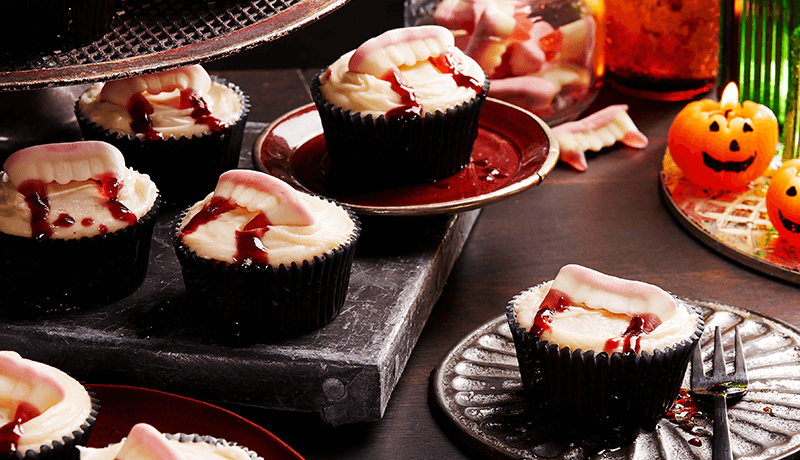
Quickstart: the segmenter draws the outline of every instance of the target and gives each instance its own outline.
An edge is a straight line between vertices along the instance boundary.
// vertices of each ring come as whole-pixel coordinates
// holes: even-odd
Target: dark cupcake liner
[[[148,174],[158,187],[165,205],[170,208],[182,207],[198,201],[205,197],[209,190],[213,190],[221,174],[228,170],[237,168],[246,124],[250,109],[249,98],[239,87],[220,78],[212,76],[213,81],[231,88],[241,98],[243,111],[239,119],[223,131],[205,133],[199,136],[171,138],[154,141],[149,141],[136,136],[114,132],[88,120],[81,112],[79,102],[75,103],[75,113],[84,139],[104,141],[117,147],[122,153],[128,166],[142,173]]]
[[[516,297],[507,304],[507,317],[515,345],[523,387],[526,393],[531,413],[545,430],[558,437],[577,439],[590,437],[603,439],[610,442],[628,442],[635,436],[640,428],[649,431],[674,403],[679,393],[690,358],[704,328],[702,317],[696,308],[679,300],[677,304],[686,306],[698,315],[698,324],[694,333],[688,338],[666,349],[638,354],[634,352],[620,353],[571,351],[568,347],[562,348],[530,334],[517,323],[514,307]]]
[[[144,281],[147,270],[151,241],[160,203],[158,196],[151,209],[134,224],[115,232],[77,239],[36,239],[0,233],[0,285],[7,286],[0,297],[0,312],[9,316],[22,317],[44,313],[48,311],[90,307],[111,303],[133,293]]]
[[[326,190],[330,188],[341,194],[355,194],[394,187],[433,182],[456,174],[470,163],[474,142],[477,138],[480,114],[489,89],[489,80],[485,79],[482,92],[472,99],[444,112],[426,113],[424,117],[392,117],[387,119],[382,115],[376,118],[336,107],[325,99],[319,88],[321,72],[314,79],[311,86],[312,96],[321,118],[330,165],[326,177]]]
[[[0,17],[0,56],[5,55],[12,58],[22,58],[35,53],[50,52],[60,49],[70,49],[93,42],[108,32],[117,9],[117,0],[28,0],[17,2],[3,2],[4,13]]]
[[[165,434],[166,439],[174,440],[173,439],[183,443],[205,443],[213,445],[219,445],[236,447],[241,449],[253,460],[263,460],[263,457],[259,456],[258,453],[234,442],[227,441],[223,438],[218,438],[206,435],[192,434],[177,433],[175,434]]]
[[[0,453],[0,460],[78,460],[80,456],[77,446],[87,446],[90,437],[95,424],[99,409],[99,403],[94,393],[86,389],[92,401],[92,408],[86,420],[82,423],[80,427],[72,432],[70,437],[65,436],[59,440],[53,440],[51,443],[40,446],[38,451],[30,449],[25,452],[17,451],[10,454]]]
[[[174,245],[181,266],[186,292],[186,304],[192,315],[199,318],[211,340],[237,345],[266,342],[298,335],[318,329],[330,322],[338,315],[345,301],[357,242],[360,236],[360,222],[349,208],[343,206],[355,224],[355,230],[349,241],[333,251],[298,264],[293,262],[290,266],[236,265],[200,257],[186,246],[178,236],[178,230],[186,212],[178,217],[173,229]]]

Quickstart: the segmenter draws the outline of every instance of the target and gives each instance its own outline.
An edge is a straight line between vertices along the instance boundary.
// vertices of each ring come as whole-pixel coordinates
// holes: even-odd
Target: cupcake
[[[531,412],[544,427],[559,436],[601,438],[609,442],[629,442],[640,429],[650,430],[672,405],[678,395],[690,357],[703,329],[703,320],[691,306],[653,285],[612,277],[578,265],[567,265],[561,269],[554,280],[531,288],[515,296],[507,305],[507,316],[514,340],[524,389],[527,395]]]
[[[255,452],[222,439],[206,436],[179,434],[163,434],[151,425],[144,423],[138,423],[131,428],[127,436],[119,442],[100,448],[80,447],[80,455],[79,460],[194,460],[198,459],[211,460],[262,460]]]
[[[149,177],[126,167],[122,154],[114,147],[103,142],[82,141],[69,143],[39,145],[17,151],[6,160],[0,173],[0,282],[5,287],[0,302],[0,310],[11,315],[54,309],[100,305],[125,297],[140,286],[146,274],[150,244],[159,205],[158,190]]]
[[[99,407],[97,402],[82,384],[60,370],[42,363],[26,359],[12,351],[0,351],[0,377],[4,383],[1,396],[4,418],[0,446],[2,458],[22,460],[71,460],[77,453],[76,446],[86,445],[94,425]]]
[[[235,343],[262,342],[304,333],[322,327],[337,316],[345,300],[353,257],[361,226],[350,210],[332,201],[299,192],[275,177],[251,170],[232,170],[221,175],[214,192],[185,211],[176,224],[174,244],[181,267],[186,288],[187,305],[208,327],[212,340]]]
[[[321,118],[330,163],[325,185],[337,193],[356,194],[373,190],[432,182],[456,174],[470,162],[473,146],[478,134],[478,120],[490,83],[478,64],[455,47],[452,33],[441,26],[423,26],[391,30],[369,40],[354,50],[344,55],[317,76],[312,83],[312,96]]]
[[[168,205],[185,206],[202,198],[207,190],[211,189],[222,172],[238,167],[240,152],[249,106],[249,99],[238,87],[221,79],[210,77],[200,64],[159,73],[94,84],[81,95],[75,106],[77,120],[85,139],[105,141],[120,149],[131,167],[150,176],[160,186],[163,198]]]

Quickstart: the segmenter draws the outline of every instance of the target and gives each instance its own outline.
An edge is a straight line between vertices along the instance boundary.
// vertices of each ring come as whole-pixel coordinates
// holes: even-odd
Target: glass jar
[[[434,24],[444,26],[453,32],[458,47],[479,63],[491,81],[489,96],[504,100],[529,110],[552,126],[577,118],[593,101],[601,84],[604,65],[603,54],[602,0],[594,0],[593,6],[583,0],[405,0],[405,26],[416,26]]]

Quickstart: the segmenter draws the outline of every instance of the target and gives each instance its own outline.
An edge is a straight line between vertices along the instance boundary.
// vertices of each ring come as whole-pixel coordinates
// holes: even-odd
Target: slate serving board
[[[448,216],[410,217],[384,217],[362,216],[362,238],[358,247],[346,303],[338,318],[322,329],[303,336],[274,343],[231,348],[206,341],[190,322],[191,306],[183,303],[184,288],[180,268],[170,240],[171,223],[180,211],[174,210],[161,213],[154,234],[147,277],[142,287],[127,298],[110,305],[82,311],[46,315],[35,320],[0,318],[0,348],[18,351],[22,356],[58,367],[86,383],[124,384],[165,391],[214,403],[242,405],[289,411],[317,412],[326,423],[336,425],[381,419],[385,407],[447,278],[479,214],[479,210]],[[252,169],[250,149],[265,123],[248,123],[239,166]]]

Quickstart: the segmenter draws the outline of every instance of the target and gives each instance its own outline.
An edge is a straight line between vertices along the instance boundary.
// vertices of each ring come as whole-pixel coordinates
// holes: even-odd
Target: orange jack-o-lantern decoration
[[[773,175],[766,196],[766,204],[769,219],[780,235],[794,246],[800,246],[800,159],[792,159],[783,163]]]
[[[733,82],[726,86],[719,103],[709,99],[692,102],[682,109],[671,125],[668,136],[668,145],[671,156],[686,178],[701,186],[718,190],[741,190],[765,172],[775,154],[778,137],[778,122],[773,112],[766,106],[750,101],[738,104],[738,89]]]

